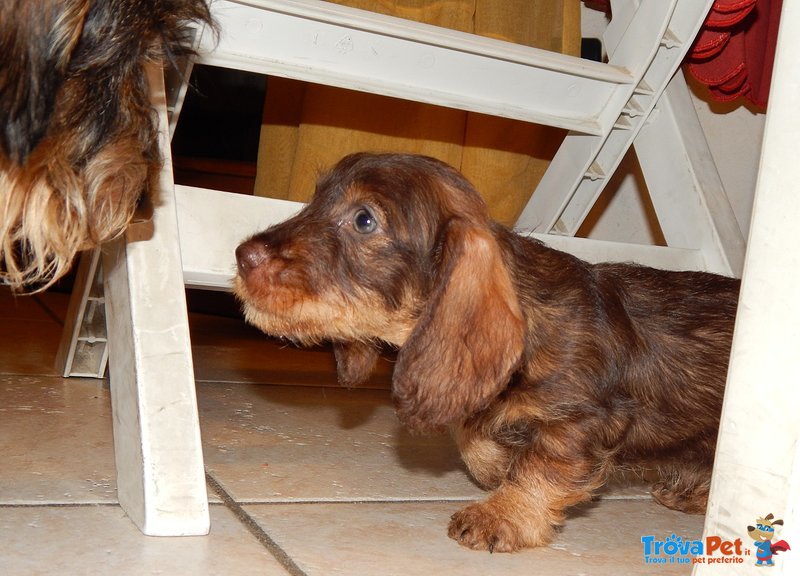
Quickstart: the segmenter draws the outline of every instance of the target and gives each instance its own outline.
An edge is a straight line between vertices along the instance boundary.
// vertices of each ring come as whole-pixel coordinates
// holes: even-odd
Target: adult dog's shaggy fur
[[[0,280],[17,287],[30,284],[47,285],[67,271],[76,252],[117,236],[128,224],[151,175],[159,166],[156,123],[148,95],[144,66],[148,62],[169,60],[187,52],[190,22],[211,22],[205,0],[6,0],[0,4]]]
[[[319,183],[314,198],[297,216],[249,239],[237,249],[239,272],[235,287],[249,321],[266,332],[304,344],[325,340],[333,341],[342,383],[352,385],[368,377],[383,342],[398,348],[393,377],[393,394],[399,418],[413,429],[453,428],[463,459],[477,482],[494,492],[484,501],[469,506],[452,517],[448,534],[468,548],[507,551],[548,543],[569,506],[588,500],[616,466],[652,467],[661,475],[652,495],[665,506],[693,513],[705,510],[740,281],[708,273],[663,271],[630,264],[590,264],[519,235],[491,221],[481,197],[457,171],[436,160],[415,155],[348,155]]]

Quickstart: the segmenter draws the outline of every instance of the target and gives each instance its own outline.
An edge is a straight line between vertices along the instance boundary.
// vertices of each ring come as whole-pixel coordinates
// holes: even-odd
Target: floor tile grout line
[[[306,383],[288,382],[270,381],[250,379],[222,379],[216,377],[214,378],[195,378],[195,384],[214,385],[252,385],[275,388],[279,389],[292,387],[304,389],[335,389],[349,391],[390,392],[391,388],[377,385],[363,385],[356,388],[347,389],[338,383],[334,381],[330,383]]]
[[[360,498],[330,498],[288,499],[278,500],[274,499],[266,500],[241,498],[235,501],[240,505],[249,506],[271,506],[337,504],[377,505],[400,504],[467,504],[480,501],[483,497],[477,496],[475,497],[431,498],[374,498],[368,499]],[[653,499],[650,495],[643,495],[602,496],[595,500],[599,501],[649,501]]]
[[[211,474],[207,472],[206,477],[207,484],[222,501],[223,505],[230,510],[245,527],[292,576],[307,576],[306,572],[301,569],[289,555],[244,509],[222,486]]]
[[[43,508],[89,508],[112,507],[120,507],[119,502],[42,502],[18,503],[0,503],[0,509],[9,509],[32,508],[40,509]]]
[[[243,499],[235,500],[229,495],[230,500],[239,508],[246,506],[294,506],[317,505],[379,505],[402,504],[466,504],[480,500],[480,498],[461,497],[457,498],[416,499],[412,498],[404,499],[385,498],[381,499],[323,499],[268,500],[250,499]],[[119,507],[119,503],[114,501],[101,502],[0,502],[0,509],[27,508],[80,508],[103,507]],[[611,502],[626,501],[651,501],[652,497],[648,495],[632,495],[628,496],[607,496],[597,499]],[[213,491],[222,499],[219,491],[224,489],[215,481],[208,479]],[[231,507],[224,500],[219,502],[209,501],[209,505]]]
[[[403,504],[466,504],[478,501],[480,498],[426,499],[393,499],[389,498],[381,499],[321,499],[255,500],[241,499],[237,502],[241,505],[255,506],[324,505],[380,505]]]

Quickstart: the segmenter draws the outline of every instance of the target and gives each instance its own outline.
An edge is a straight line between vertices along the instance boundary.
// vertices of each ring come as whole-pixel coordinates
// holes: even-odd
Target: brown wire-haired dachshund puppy
[[[508,552],[549,543],[569,506],[589,500],[616,466],[654,467],[661,476],[652,493],[663,505],[695,514],[705,510],[740,281],[701,272],[670,272],[629,264],[590,264],[491,222],[483,199],[457,171],[439,161],[421,156],[356,154],[347,157],[319,181],[314,199],[296,216],[246,240],[236,251],[239,272],[235,288],[249,321],[266,332],[304,344],[333,341],[341,383],[353,386],[368,377],[384,342],[398,348],[393,377],[393,396],[399,418],[413,429],[452,428],[468,470],[483,487],[494,491],[486,500],[466,507],[452,517],[448,535],[469,548]]]
[[[144,66],[149,62],[171,61],[189,51],[189,23],[211,21],[205,0],[3,0],[0,4],[0,281],[16,287],[46,287],[67,271],[76,253],[117,236],[128,224],[151,175],[160,165],[155,117],[150,101]]]

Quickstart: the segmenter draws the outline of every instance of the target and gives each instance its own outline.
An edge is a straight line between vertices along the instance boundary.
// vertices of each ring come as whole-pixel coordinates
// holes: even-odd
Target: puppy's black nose
[[[244,278],[253,270],[265,262],[269,257],[268,249],[263,243],[256,240],[250,240],[238,246],[235,252],[239,274]]]

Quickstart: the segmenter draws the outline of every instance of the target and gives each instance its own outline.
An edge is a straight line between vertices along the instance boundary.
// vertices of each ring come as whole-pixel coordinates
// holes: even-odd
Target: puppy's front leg
[[[448,535],[462,545],[475,550],[487,550],[491,552],[513,552],[525,548],[547,545],[553,538],[553,526],[561,519],[534,499],[524,488],[510,484],[504,484],[486,500],[470,505],[453,515],[448,528]]]
[[[571,458],[559,458],[550,453],[542,453],[530,448],[517,451],[509,463],[505,477],[487,499],[470,505],[452,516],[448,531],[449,536],[468,548],[493,552],[512,552],[525,548],[546,545],[552,540],[556,527],[563,522],[566,508],[590,499],[593,491],[603,483],[602,465],[593,458],[581,458],[576,451]],[[472,471],[475,466],[465,451],[465,460]]]

